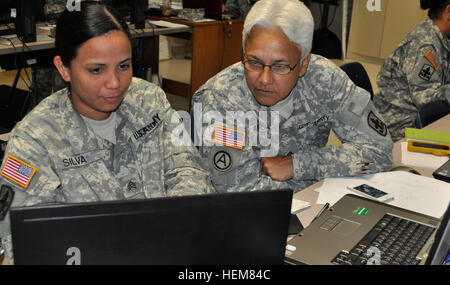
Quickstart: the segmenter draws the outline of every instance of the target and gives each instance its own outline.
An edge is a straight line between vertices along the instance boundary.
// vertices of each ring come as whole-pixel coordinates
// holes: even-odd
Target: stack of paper
[[[294,198],[292,199],[291,214],[296,214],[302,211],[307,209],[311,206],[310,203],[302,200],[299,200]]]
[[[318,188],[319,196],[317,202],[319,204],[329,203],[333,205],[340,199],[347,194],[355,194],[355,192],[348,190],[346,186],[353,186],[357,184],[368,184],[393,195],[395,199],[387,203],[392,205],[428,215],[437,218],[441,218],[447,208],[450,201],[450,184],[439,180],[402,171],[388,172],[368,175],[352,178],[333,178],[325,179],[322,187]]]

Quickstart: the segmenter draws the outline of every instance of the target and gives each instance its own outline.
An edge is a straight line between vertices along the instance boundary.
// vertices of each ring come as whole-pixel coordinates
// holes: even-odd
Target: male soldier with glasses
[[[196,92],[193,98],[193,106],[196,136],[202,139],[199,148],[208,165],[217,190],[222,192],[290,188],[297,192],[326,177],[351,176],[383,171],[392,166],[392,142],[386,126],[370,100],[370,94],[353,83],[340,68],[321,56],[310,54],[314,25],[313,18],[308,8],[298,0],[260,0],[252,8],[246,18],[243,33],[243,60],[227,68],[211,79]],[[331,128],[343,144],[339,146],[326,146]]]

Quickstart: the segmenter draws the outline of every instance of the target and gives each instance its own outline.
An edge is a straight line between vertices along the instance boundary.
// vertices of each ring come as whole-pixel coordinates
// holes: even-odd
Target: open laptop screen
[[[443,217],[440,226],[436,233],[435,237],[434,242],[430,250],[426,264],[437,265],[442,265],[446,258],[450,250],[450,221],[449,223],[450,215],[450,203]]]
[[[15,264],[176,264],[180,265],[203,264],[282,264],[283,260],[289,221],[292,196],[292,190],[278,190],[179,197],[78,204],[69,204],[21,208],[12,208],[10,212],[13,247]]]

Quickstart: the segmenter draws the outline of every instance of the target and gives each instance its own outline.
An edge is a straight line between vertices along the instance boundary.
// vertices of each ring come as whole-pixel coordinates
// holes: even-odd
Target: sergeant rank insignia
[[[378,133],[383,136],[386,136],[387,134],[387,128],[384,122],[380,119],[371,111],[368,116],[368,123],[370,127]]]

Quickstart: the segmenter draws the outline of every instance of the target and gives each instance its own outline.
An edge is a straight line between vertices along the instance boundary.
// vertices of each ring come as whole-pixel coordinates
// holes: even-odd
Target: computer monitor
[[[102,0],[102,2],[112,7],[119,12],[126,19],[129,15],[131,24],[134,24],[136,29],[141,29],[145,28],[145,13],[148,8],[148,0]]]
[[[36,21],[42,19],[44,0],[0,0],[0,26],[4,25],[0,30],[0,35],[16,34],[24,42],[31,42],[36,41]]]
[[[38,5],[41,2],[38,0],[15,0],[16,14],[16,19],[15,23],[16,33],[19,38],[21,38],[23,42],[32,42],[36,41],[36,13]]]
[[[183,8],[204,8],[205,10],[205,18],[209,18],[219,20],[223,19],[222,18],[222,7],[223,1],[221,0],[183,0]]]
[[[11,10],[15,8],[14,1],[16,0],[3,0],[1,1],[0,2],[0,24],[11,23],[15,22],[14,21],[12,17]]]

